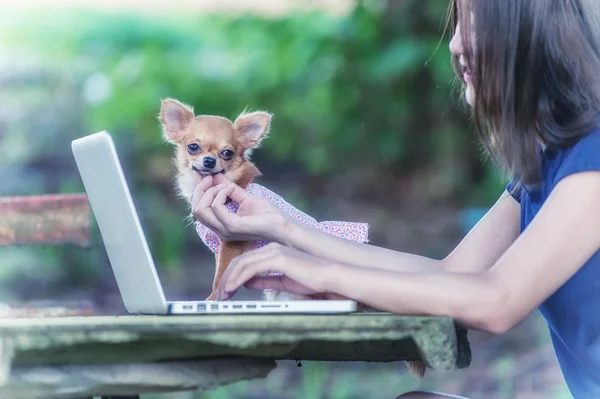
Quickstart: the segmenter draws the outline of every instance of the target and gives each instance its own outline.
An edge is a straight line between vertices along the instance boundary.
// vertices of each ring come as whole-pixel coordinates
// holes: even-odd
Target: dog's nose
[[[203,165],[207,168],[211,169],[215,167],[216,165],[216,159],[212,157],[205,157],[203,160]]]

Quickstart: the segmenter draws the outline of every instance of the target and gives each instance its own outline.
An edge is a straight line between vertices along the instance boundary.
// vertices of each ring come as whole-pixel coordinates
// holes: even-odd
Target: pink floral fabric
[[[363,243],[368,243],[368,229],[369,227],[367,223],[359,223],[336,221],[328,221],[318,222],[310,216],[299,210],[284,200],[281,196],[262,186],[257,184],[250,184],[247,189],[249,193],[266,199],[270,201],[283,211],[291,216],[296,220],[307,225],[338,237]],[[218,236],[203,224],[196,222],[196,231],[199,236],[207,247],[215,254],[219,251],[220,241]],[[238,204],[233,201],[226,205],[231,212],[237,212]],[[259,248],[269,243],[267,242],[254,242],[254,248]]]

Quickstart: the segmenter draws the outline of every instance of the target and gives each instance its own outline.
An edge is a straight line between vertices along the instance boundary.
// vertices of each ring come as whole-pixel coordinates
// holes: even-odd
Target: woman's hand
[[[287,223],[284,213],[270,201],[250,194],[221,175],[207,176],[196,185],[192,198],[192,215],[200,222],[209,228],[223,240],[232,241],[252,240],[259,241],[273,241],[277,242],[282,239]],[[226,208],[225,204],[228,197],[239,205],[237,213],[233,213]]]
[[[226,300],[234,296],[237,290],[243,286],[247,288],[260,290],[267,289],[272,289],[284,291],[300,295],[305,295],[328,292],[329,281],[333,276],[333,264],[289,247],[275,243],[271,243],[261,248],[244,253],[233,260],[222,277],[217,293],[219,300]],[[284,275],[268,275],[273,272],[281,273]]]

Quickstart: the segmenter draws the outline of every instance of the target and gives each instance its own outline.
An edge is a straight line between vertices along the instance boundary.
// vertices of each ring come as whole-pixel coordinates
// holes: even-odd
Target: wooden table
[[[94,396],[122,396],[158,392],[174,392],[184,390],[208,390],[242,380],[264,378],[276,367],[276,360],[389,362],[421,359],[432,369],[447,370],[467,367],[472,359],[465,330],[456,327],[452,319],[440,317],[409,317],[371,313],[346,315],[245,315],[73,317],[6,319],[0,320],[0,398],[80,398]]]
[[[406,317],[374,313],[327,316],[270,315],[118,316],[91,316],[65,317],[39,317],[39,309],[32,307],[17,318],[14,313],[0,314],[0,398],[20,399],[79,398],[94,396],[121,396],[187,390],[207,390],[242,380],[264,378],[276,367],[276,360],[390,362],[421,359],[431,369],[447,370],[467,367],[472,359],[465,330],[456,327],[452,319],[440,317]],[[0,198],[0,247],[8,245],[75,245],[86,249],[90,243],[90,210],[86,194],[71,194]]]

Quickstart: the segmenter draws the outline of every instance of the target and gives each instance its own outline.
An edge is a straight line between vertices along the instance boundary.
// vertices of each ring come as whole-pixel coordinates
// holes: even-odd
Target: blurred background
[[[501,193],[506,181],[483,158],[454,81],[449,61],[448,35],[444,35],[447,2],[438,0],[320,0],[161,0],[0,1],[0,196],[84,192],[69,146],[72,139],[105,129],[112,133],[168,298],[172,300],[205,298],[210,292],[215,258],[185,221],[186,205],[174,195],[172,149],[162,141],[157,117],[161,98],[173,97],[193,106],[197,113],[215,114],[234,119],[244,108],[269,110],[274,116],[270,137],[253,158],[265,176],[258,181],[317,219],[369,222],[371,244],[440,258],[447,254]],[[408,374],[404,364],[336,364],[304,362],[302,369],[283,361],[267,380],[238,383],[209,393],[160,395],[155,398],[393,398],[409,389],[422,388],[486,398],[568,398],[543,321],[537,312],[501,338],[470,331],[473,359],[471,368],[454,372],[430,372],[421,383]],[[15,303],[42,300],[89,300],[104,314],[125,314],[99,233],[94,224],[92,249],[65,247],[0,247],[0,302]],[[239,298],[256,298],[258,293],[243,291]]]

